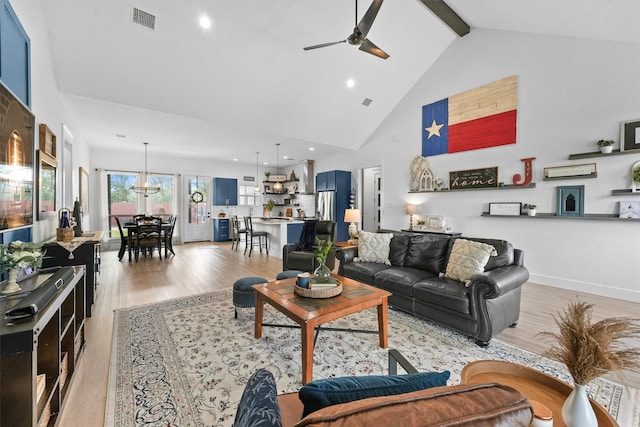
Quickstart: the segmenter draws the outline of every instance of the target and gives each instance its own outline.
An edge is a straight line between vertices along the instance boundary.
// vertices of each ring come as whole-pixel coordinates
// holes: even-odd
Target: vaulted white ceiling
[[[391,55],[386,61],[344,44],[304,52],[302,47],[345,39],[353,30],[355,17],[353,0],[183,0],[65,0],[41,1],[46,18],[58,88],[73,118],[74,129],[90,146],[142,151],[145,140],[152,151],[188,157],[209,157],[224,161],[236,158],[247,163],[255,162],[255,151],[269,153],[275,163],[275,142],[281,142],[281,154],[302,160],[358,149],[457,36],[418,0],[386,0],[367,38]],[[640,2],[636,0],[448,0],[448,4],[474,29],[482,28],[640,43]],[[154,31],[131,21],[133,6],[155,16]],[[210,17],[213,26],[205,31],[197,23],[203,13]],[[369,6],[370,0],[358,1],[358,21]],[[345,86],[348,79],[356,81],[352,89]],[[362,104],[366,97],[373,101],[368,107]]]

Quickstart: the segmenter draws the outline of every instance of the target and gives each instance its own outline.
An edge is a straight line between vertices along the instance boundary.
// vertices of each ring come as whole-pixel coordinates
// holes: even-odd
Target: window
[[[136,213],[148,213],[155,216],[168,217],[176,212],[174,197],[175,188],[173,176],[167,175],[148,175],[148,182],[150,187],[160,186],[160,191],[147,197],[137,194],[130,188],[137,183],[139,174],[124,172],[112,172],[107,174],[108,208],[109,215],[118,215],[121,224],[131,220]],[[114,219],[110,219],[110,237],[115,238],[120,237],[117,225]]]
[[[255,185],[239,185],[239,197],[238,201],[239,205],[247,205],[254,206],[258,204],[258,193],[255,192]]]

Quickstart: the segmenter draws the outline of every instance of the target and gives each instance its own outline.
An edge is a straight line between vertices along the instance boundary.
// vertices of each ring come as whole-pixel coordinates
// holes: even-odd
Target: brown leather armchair
[[[336,223],[331,221],[322,221],[310,220],[305,222],[300,242],[287,244],[283,246],[282,258],[283,262],[283,271],[290,270],[296,270],[309,272],[313,272],[319,265],[315,259],[313,245],[315,245],[315,238],[326,240],[333,240]],[[333,270],[335,266],[335,252],[333,248],[327,258],[326,264],[329,269]],[[310,234],[305,232],[315,223],[315,233],[312,239]]]

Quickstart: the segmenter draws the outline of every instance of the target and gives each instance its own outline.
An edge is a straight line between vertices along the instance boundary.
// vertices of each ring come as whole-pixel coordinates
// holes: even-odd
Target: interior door
[[[185,216],[183,242],[208,241],[212,241],[212,224],[210,220],[212,178],[207,176],[185,176],[183,182],[186,187],[183,201]]]
[[[382,176],[381,167],[364,168],[363,175],[363,202],[362,225],[362,230],[372,232],[376,231],[381,227],[382,201]]]

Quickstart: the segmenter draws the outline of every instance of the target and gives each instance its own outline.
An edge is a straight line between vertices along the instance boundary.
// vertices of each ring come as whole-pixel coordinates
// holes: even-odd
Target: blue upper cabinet
[[[225,178],[221,178],[215,177],[213,180],[214,206],[236,206],[238,203],[238,183],[237,179]]]
[[[0,15],[0,81],[24,104],[29,107],[31,99],[30,80],[30,40],[25,30],[18,19],[8,0],[0,0],[0,4],[2,9]]]

